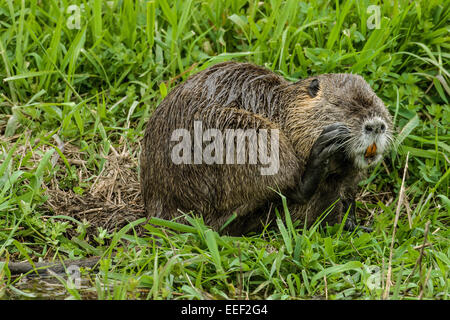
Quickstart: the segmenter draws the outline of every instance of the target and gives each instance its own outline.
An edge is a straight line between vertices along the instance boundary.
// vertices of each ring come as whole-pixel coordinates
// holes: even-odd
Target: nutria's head
[[[325,126],[337,122],[344,123],[348,128],[350,132],[342,132],[341,143],[341,149],[357,168],[366,168],[379,162],[392,141],[392,122],[390,114],[384,104],[376,95],[368,84],[361,76],[352,74],[325,74],[303,80],[294,85],[298,87],[299,99],[293,103],[290,112],[290,116],[287,120],[287,125],[292,134],[296,135],[300,138],[297,147],[309,150]],[[307,136],[300,132],[301,128],[311,128],[312,135]]]

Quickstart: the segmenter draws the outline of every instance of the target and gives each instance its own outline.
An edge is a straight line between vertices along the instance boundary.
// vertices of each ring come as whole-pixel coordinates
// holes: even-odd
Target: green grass
[[[99,253],[104,255],[97,274],[89,274],[93,295],[100,299],[142,298],[147,299],[310,299],[315,297],[333,299],[383,299],[389,265],[391,269],[389,299],[448,299],[450,255],[449,239],[450,93],[449,83],[450,9],[448,1],[321,1],[306,3],[294,0],[252,1],[243,0],[223,1],[114,1],[110,7],[105,1],[83,1],[79,29],[70,29],[68,7],[81,1],[23,1],[2,0],[0,4],[0,203],[0,261],[78,258]],[[363,75],[393,114],[396,130],[396,146],[362,184],[358,211],[370,215],[374,233],[347,233],[339,226],[306,229],[300,224],[279,220],[274,230],[246,237],[234,238],[219,235],[202,224],[200,219],[191,219],[191,227],[156,220],[145,226],[147,234],[139,237],[132,230],[132,225],[120,231],[97,230],[97,234],[88,236],[85,222],[62,217],[52,218],[41,208],[47,199],[44,191],[55,181],[64,189],[81,194],[88,190],[102,170],[112,149],[134,148],[141,137],[146,121],[161,100],[175,85],[194,73],[218,62],[232,59],[264,65],[291,80],[322,73],[351,72]],[[88,176],[79,174],[80,169],[59,146],[54,136],[78,146]],[[5,263],[0,262],[0,298],[9,292],[21,294]],[[372,29],[366,24],[373,12],[366,11],[371,4],[380,8],[380,29]],[[405,178],[405,201],[398,203],[405,163],[409,152],[408,168]],[[73,299],[84,296],[77,290],[67,287],[67,295]],[[393,236],[396,209],[399,213],[398,224]],[[77,237],[68,237],[67,230],[76,230]],[[58,153],[61,161],[51,162]],[[429,231],[424,240],[428,221]]]

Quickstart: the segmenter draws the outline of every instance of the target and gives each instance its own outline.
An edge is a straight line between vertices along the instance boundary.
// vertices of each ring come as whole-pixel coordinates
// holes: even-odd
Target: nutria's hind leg
[[[242,205],[232,212],[236,214],[236,216],[232,222],[220,231],[223,234],[234,236],[239,236],[247,234],[250,232],[260,232],[264,228],[266,224],[270,224],[273,219],[274,211],[273,207],[273,203],[250,203]]]
[[[353,231],[357,229],[360,229],[364,231],[369,233],[373,231],[373,229],[368,227],[362,226],[357,223],[356,213],[356,203],[354,199],[352,199],[342,200],[343,204],[343,214],[346,214],[347,210],[350,210],[347,217],[346,222],[345,220],[344,230],[349,231]]]

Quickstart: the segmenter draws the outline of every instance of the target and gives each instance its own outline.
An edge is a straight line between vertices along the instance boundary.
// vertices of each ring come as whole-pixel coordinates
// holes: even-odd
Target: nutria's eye
[[[316,97],[319,90],[320,89],[319,84],[319,80],[317,79],[313,79],[310,84],[308,88],[308,92],[309,94],[312,98]]]

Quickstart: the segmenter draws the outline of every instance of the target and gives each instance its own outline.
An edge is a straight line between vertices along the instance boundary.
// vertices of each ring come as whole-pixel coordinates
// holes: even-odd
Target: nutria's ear
[[[318,92],[320,88],[319,84],[319,80],[317,79],[313,79],[310,84],[308,88],[308,92],[311,98],[312,96],[312,98],[316,97]]]

